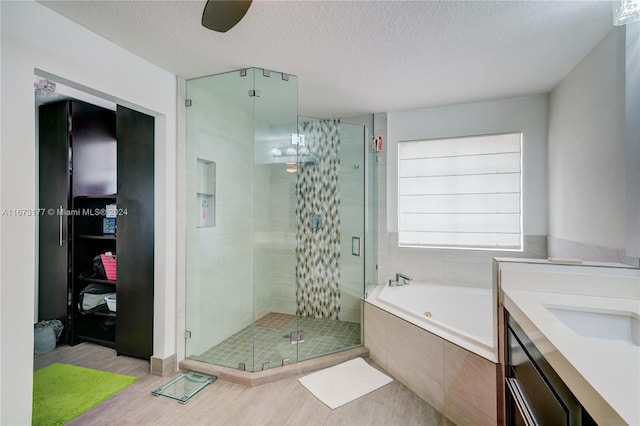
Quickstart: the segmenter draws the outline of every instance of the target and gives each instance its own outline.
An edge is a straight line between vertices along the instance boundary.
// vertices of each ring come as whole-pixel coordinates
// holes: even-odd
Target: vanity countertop
[[[640,342],[622,337],[612,338],[615,332],[606,329],[598,331],[605,319],[626,319],[625,324],[631,324],[640,319],[640,271],[636,269],[615,268],[601,265],[562,265],[542,263],[521,265],[517,263],[500,263],[501,302],[593,418],[600,424],[612,425],[617,424],[640,425]],[[557,316],[559,311],[563,313],[578,314],[577,325],[572,326]],[[636,323],[630,328],[636,333],[640,333]],[[595,334],[600,336],[585,336],[585,334]],[[612,327],[619,327],[614,320]]]

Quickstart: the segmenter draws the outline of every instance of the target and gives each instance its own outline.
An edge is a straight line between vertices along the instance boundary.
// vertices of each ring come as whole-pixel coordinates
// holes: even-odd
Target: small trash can
[[[51,320],[47,321],[40,321],[34,325],[34,354],[43,354],[52,351],[55,347],[64,327],[61,321],[57,320]]]
[[[44,326],[38,326],[37,323],[34,329],[34,354],[41,354],[49,352],[56,348],[56,335],[54,327],[52,325]]]

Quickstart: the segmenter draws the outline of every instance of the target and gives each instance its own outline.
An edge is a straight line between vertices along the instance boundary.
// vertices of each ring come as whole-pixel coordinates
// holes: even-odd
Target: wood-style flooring
[[[56,362],[76,365],[141,377],[138,382],[68,423],[73,426],[98,425],[314,425],[406,425],[448,426],[452,423],[403,385],[395,381],[367,395],[336,409],[332,410],[319,401],[294,378],[253,387],[249,387],[219,380],[206,387],[189,402],[183,405],[169,398],[152,396],[149,392],[170,379],[149,375],[149,362],[114,354],[115,350],[88,343],[84,343],[73,347],[61,346],[54,351],[34,357],[34,370],[39,369]]]

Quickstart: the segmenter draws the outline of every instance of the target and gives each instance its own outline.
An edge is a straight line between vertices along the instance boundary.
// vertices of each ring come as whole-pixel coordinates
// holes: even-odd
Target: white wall
[[[4,379],[3,375],[4,367],[3,369],[4,364],[2,352],[2,341],[0,337],[0,422],[4,420],[3,413],[3,397]],[[4,307],[2,295],[2,258],[3,260],[2,248],[3,244],[0,243],[0,308]],[[2,68],[2,55],[0,55],[0,92],[1,94],[3,81],[2,77],[3,75]],[[0,102],[0,129],[2,129],[2,106],[5,102]],[[0,314],[0,334],[4,331],[2,316],[4,315]],[[2,187],[2,161],[0,161],[0,190]],[[0,30],[2,26],[2,7],[0,7]],[[3,204],[2,198],[0,195],[0,212],[1,212]],[[0,160],[2,157],[2,143],[0,143]],[[0,231],[2,228],[2,217],[0,214]],[[0,43],[0,54],[2,51],[2,47]],[[12,417],[16,413],[11,413]],[[36,297],[34,293],[34,302]],[[0,42],[2,36],[0,34]]]
[[[585,57],[553,91],[550,96],[549,131],[549,218],[550,256],[566,256],[582,258],[586,260],[617,260],[609,255],[625,248],[626,230],[625,136],[625,27],[616,27]]]
[[[638,265],[637,259],[640,258],[640,124],[640,76],[640,21],[626,25],[625,84],[625,104],[626,164],[627,222],[627,230],[626,255],[636,258],[636,265]]]
[[[155,116],[156,120],[155,163],[156,176],[155,205],[156,219],[154,356],[164,358],[175,352],[175,196],[176,80],[175,76],[139,58],[34,2],[4,2],[0,3],[1,17],[1,106],[0,209],[18,208],[33,209],[37,204],[37,174],[33,80],[35,70],[40,70],[73,87],[80,88],[110,100]],[[0,217],[1,242],[0,249],[0,299],[1,379],[0,424],[30,424],[31,411],[34,298],[37,274],[35,261],[37,236],[35,217]]]
[[[380,254],[386,256],[385,274],[380,274],[379,279],[382,283],[395,276],[396,271],[406,273],[416,280],[456,285],[464,285],[490,288],[492,281],[492,256],[523,255],[537,257],[546,255],[547,213],[547,131],[548,97],[544,95],[504,99],[391,113],[387,113],[387,144],[380,164],[386,164],[386,182],[379,182],[379,197],[386,197],[386,211],[379,211],[381,223],[387,223],[386,234],[379,237],[380,241],[387,240],[386,247],[381,247]],[[399,248],[397,242],[397,151],[398,141],[512,132],[523,131],[523,228],[525,236],[524,253],[510,252],[408,248]]]
[[[270,197],[270,218],[269,231],[264,239],[266,243],[262,245],[264,258],[270,263],[264,272],[270,282],[262,290],[266,292],[270,312],[284,313],[292,315],[296,315],[296,237],[297,233],[296,208],[297,195],[296,186],[296,173],[288,173],[285,169],[285,163],[270,165],[271,173],[268,190]]]

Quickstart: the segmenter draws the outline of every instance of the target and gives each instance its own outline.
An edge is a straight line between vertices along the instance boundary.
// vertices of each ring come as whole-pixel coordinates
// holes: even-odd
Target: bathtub
[[[494,316],[494,297],[491,289],[410,282],[409,285],[394,287],[378,285],[366,299],[367,302],[446,340],[493,362],[497,362],[497,342],[495,338],[497,322]]]

